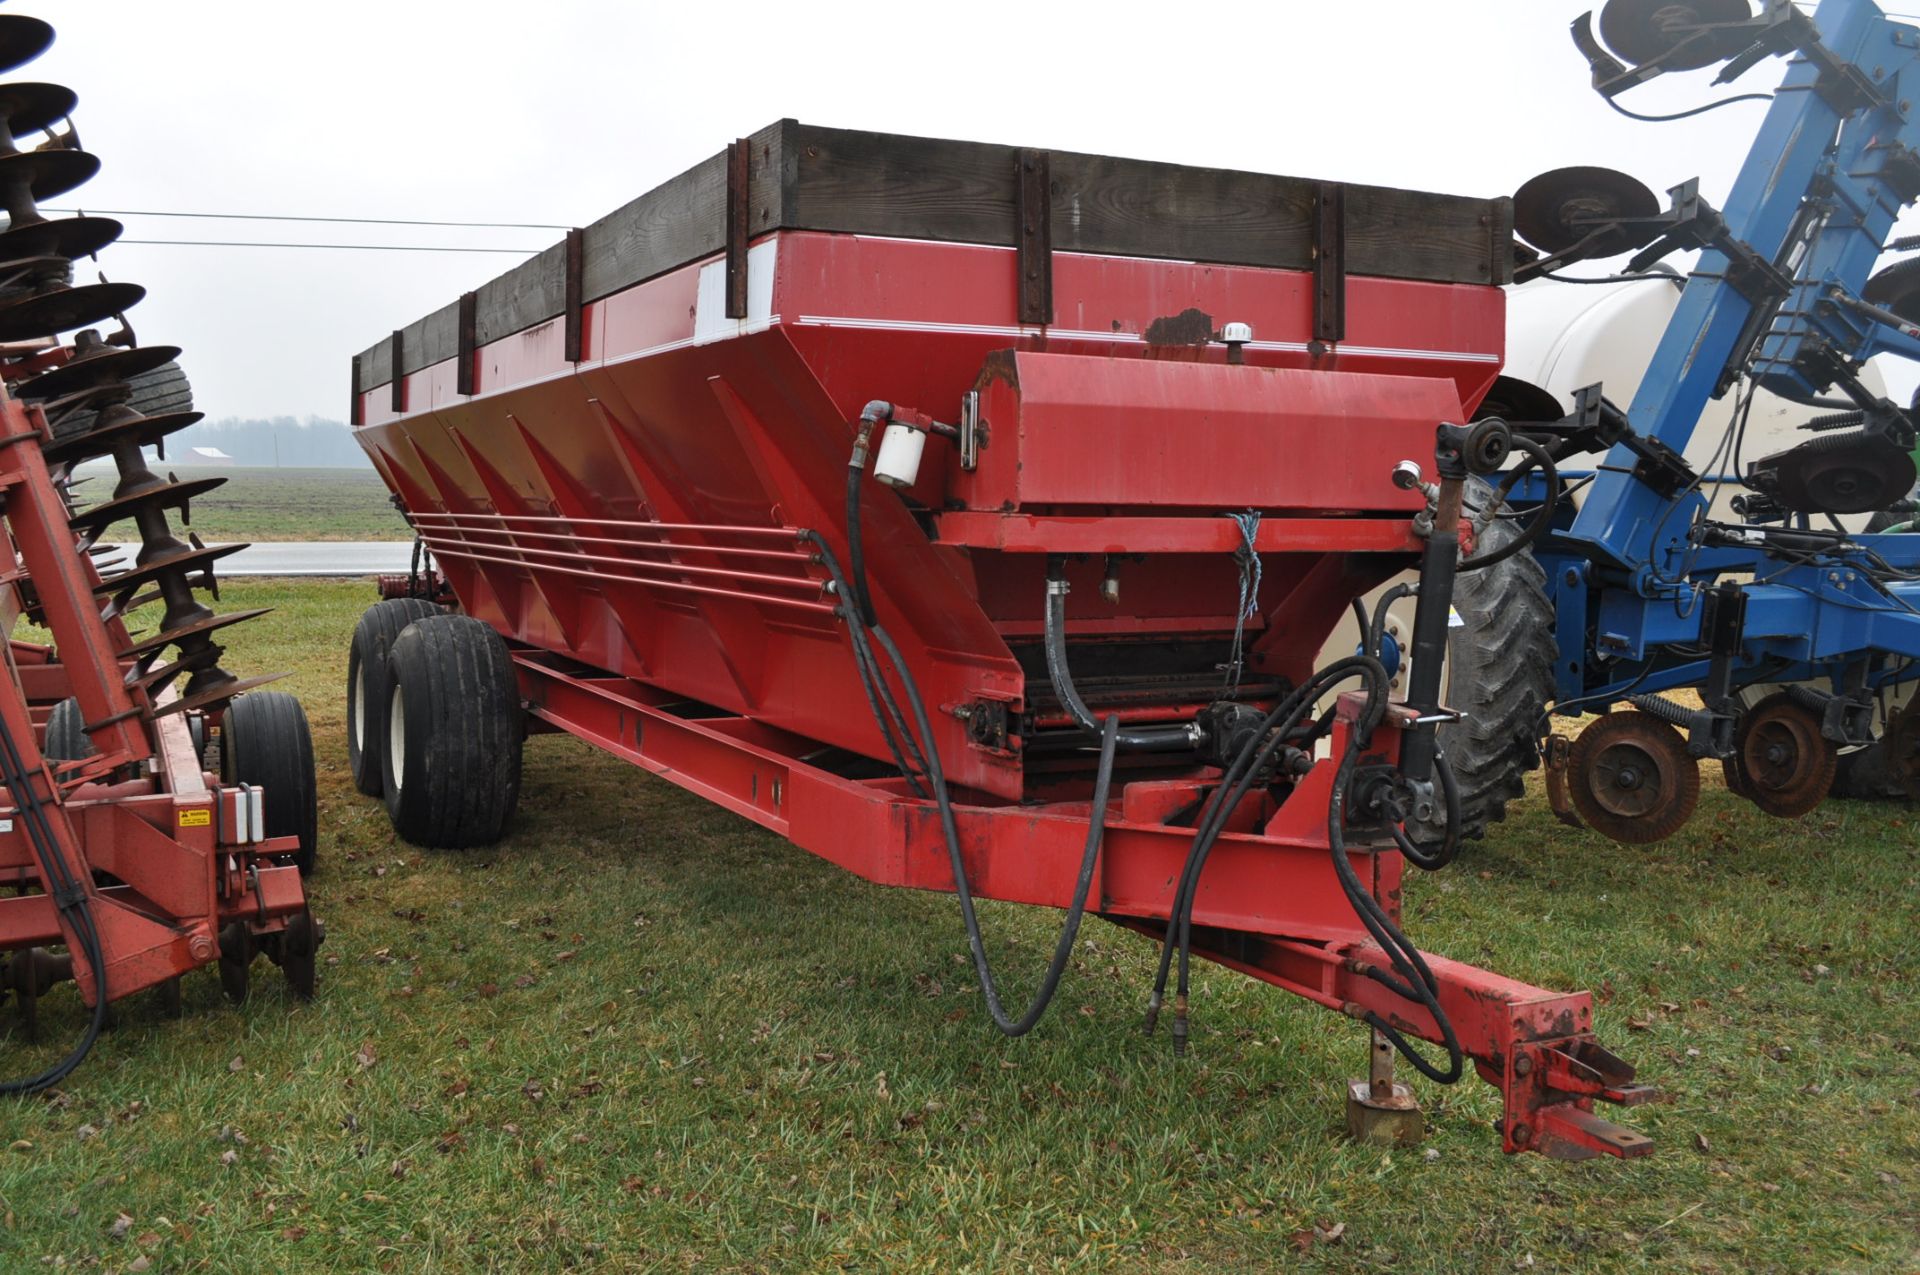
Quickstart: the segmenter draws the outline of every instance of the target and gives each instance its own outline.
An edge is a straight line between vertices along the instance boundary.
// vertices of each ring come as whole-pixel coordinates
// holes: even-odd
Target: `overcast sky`
[[[1612,114],[1592,92],[1566,27],[1588,5],[1567,0],[1298,0],[1169,8],[1109,4],[655,3],[403,0],[296,5],[230,0],[21,0],[7,9],[48,19],[60,33],[53,50],[9,78],[53,80],[77,90],[82,140],[105,164],[100,176],[56,207],[586,224],[759,127],[786,115],[827,125],[1052,148],[1492,196],[1547,168],[1585,162],[1626,169],[1658,191],[1696,174],[1715,203],[1722,200],[1766,106],[1746,103],[1677,124],[1641,125]],[[213,416],[344,415],[351,354],[516,263],[515,256],[119,245],[101,255],[107,276],[145,284],[151,295],[132,315],[142,342],[181,344],[201,408]],[[560,233],[127,218],[128,237],[424,244],[540,249]],[[1713,97],[1703,72],[1646,86],[1628,100],[1644,110],[1675,109]],[[1781,69],[1771,62],[1739,86],[1770,89]]]

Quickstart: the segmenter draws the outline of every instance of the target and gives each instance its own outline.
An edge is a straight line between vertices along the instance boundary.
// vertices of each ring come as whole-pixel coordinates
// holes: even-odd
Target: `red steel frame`
[[[965,719],[985,704],[1028,710],[1032,661],[1048,559],[1073,554],[1069,625],[1076,648],[1216,639],[1233,628],[1240,530],[1220,510],[1261,507],[1262,613],[1247,624],[1253,673],[1302,680],[1351,600],[1412,562],[1421,498],[1386,483],[1394,459],[1431,455],[1435,423],[1460,418],[1499,373],[1504,309],[1498,288],[1350,278],[1347,343],[1310,342],[1312,277],[1295,272],[1055,254],[1055,326],[1016,326],[1012,255],[993,248],[781,231],[749,253],[749,317],[722,319],[720,261],[694,264],[586,306],[583,361],[567,363],[558,320],[479,348],[466,397],[451,359],[360,396],[361,440],[410,515],[460,604],[514,642],[523,694],[532,716],[677,783],[872,881],[945,891],[954,885],[935,810],[896,779],[849,778],[826,755],[887,756],[867,713],[836,609],[802,528],[846,545],[840,499],[853,418],[876,395],[938,414],[974,388],[993,426],[978,471],[964,471],[936,440],[908,504],[868,481],[865,543],[879,617],[901,642],[951,777],[969,884],[979,896],[1061,907],[1071,895],[1089,813],[1085,756],[1036,765],[1023,742],[974,738]],[[1333,763],[1320,761],[1276,811],[1262,795],[1242,805],[1210,858],[1193,907],[1196,951],[1356,1018],[1372,1010],[1411,1035],[1439,1038],[1431,1016],[1364,976],[1383,962],[1339,887],[1326,830]],[[1593,1039],[1590,997],[1536,989],[1456,962],[1429,957],[1463,1048],[1505,1097],[1504,1145],[1568,1156],[1649,1151],[1648,1139],[1592,1115],[1594,1100],[1630,1104],[1648,1095]],[[1118,774],[1093,893],[1103,916],[1153,932],[1166,916],[1194,831],[1162,822],[1208,789],[1214,772],[1151,766]],[[1154,318],[1248,321],[1261,336],[1231,368],[1218,344],[1158,340]],[[1399,913],[1402,856],[1356,832],[1347,838],[1352,865],[1393,916]],[[1097,582],[1109,554],[1127,559],[1127,606],[1103,605]],[[1193,703],[1149,695],[1126,714],[1137,720],[1177,720]],[[1392,763],[1404,717],[1398,710],[1373,740],[1371,761]]]
[[[153,716],[155,706],[120,654],[134,643],[121,619],[102,615],[99,574],[77,547],[65,504],[40,453],[47,432],[43,415],[0,392],[0,492],[8,534],[0,542],[0,614],[10,632],[32,604],[56,640],[52,646],[11,641],[0,691],[0,713],[44,806],[57,853],[88,895],[106,962],[106,996],[113,1001],[215,960],[222,927],[239,921],[257,936],[274,935],[307,906],[298,870],[279,861],[298,848],[295,838],[255,839],[250,809],[258,794],[209,784],[184,716]],[[0,882],[13,887],[12,897],[0,898],[0,951],[66,943],[83,1001],[96,1003],[94,976],[83,949],[42,886],[42,869],[16,796],[0,811]],[[76,698],[96,753],[81,762],[45,761],[38,746],[47,708],[70,695]]]

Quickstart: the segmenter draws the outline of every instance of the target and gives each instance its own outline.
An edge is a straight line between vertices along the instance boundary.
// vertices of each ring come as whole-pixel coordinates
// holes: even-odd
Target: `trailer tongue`
[[[1443,1082],[1472,1067],[1504,1094],[1503,1145],[1565,1157],[1644,1154],[1651,1141],[1592,1112],[1650,1096],[1593,1037],[1589,996],[1549,992],[1418,951],[1398,930],[1404,864],[1442,868],[1457,848],[1457,789],[1433,738],[1463,482],[1500,464],[1510,439],[1501,423],[1461,426],[1499,372],[1512,214],[1508,203],[808,127],[787,121],[765,130],[354,359],[353,421],[437,567],[403,592],[449,591],[463,616],[442,616],[417,596],[379,603],[356,633],[348,690],[356,775],[414,841],[459,846],[497,837],[516,801],[521,713],[663,776],[873,881],[957,892],[990,1010],[1003,1032],[1024,1032],[1044,1008],[1084,910],[1142,931],[1163,944],[1148,1025],[1169,1011],[1176,1050],[1186,1046],[1188,958],[1202,955],[1370,1025],[1370,1067],[1348,1093],[1352,1129],[1375,1139],[1417,1136],[1419,1111],[1394,1074],[1396,1053]],[[971,910],[977,896],[1068,908],[1057,958],[1028,1012],[1000,1004]],[[1361,654],[1316,671],[1314,657],[1368,590],[1417,562],[1423,569],[1412,684],[1392,700],[1390,663]]]

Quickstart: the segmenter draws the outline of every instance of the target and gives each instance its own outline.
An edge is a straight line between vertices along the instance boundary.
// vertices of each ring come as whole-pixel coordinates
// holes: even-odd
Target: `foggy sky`
[[[788,115],[816,124],[1034,146],[1487,196],[1508,193],[1540,170],[1581,162],[1624,168],[1658,190],[1697,174],[1709,199],[1721,202],[1766,106],[1746,103],[1677,124],[1643,125],[1614,116],[1587,87],[1586,68],[1566,36],[1578,0],[1298,0],[1169,8],[1115,4],[665,4],[554,0],[542,4],[413,0],[296,5],[255,0],[20,0],[8,10],[44,17],[60,32],[52,51],[7,78],[62,82],[78,92],[81,138],[105,163],[99,178],[53,206],[586,224],[763,125]],[[102,253],[100,270],[150,289],[132,316],[142,342],[181,344],[201,409],[213,416],[345,415],[351,354],[517,263],[513,256],[121,245]],[[129,238],[267,239],[542,248],[560,237],[553,230],[459,230],[125,218]],[[1710,72],[1668,78],[1629,96],[1639,110],[1671,110],[1711,99]],[[1739,89],[1772,88],[1782,63],[1753,71]]]

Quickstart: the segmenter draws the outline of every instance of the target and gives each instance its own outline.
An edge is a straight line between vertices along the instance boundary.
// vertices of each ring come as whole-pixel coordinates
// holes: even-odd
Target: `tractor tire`
[[[432,848],[461,849],[486,845],[498,840],[517,806],[525,722],[511,656],[502,638],[490,626],[465,615],[441,615],[415,621],[394,639],[388,654],[388,684],[391,689],[381,751],[386,808],[396,833],[411,844]]]
[[[59,702],[50,713],[46,723],[41,752],[47,761],[64,762],[81,760],[93,755],[96,750],[84,729],[84,719],[77,699],[70,697]]]
[[[1462,837],[1483,838],[1489,824],[1504,819],[1508,803],[1524,795],[1524,774],[1538,767],[1540,730],[1555,691],[1553,669],[1558,656],[1554,613],[1543,568],[1529,551],[1523,550],[1500,562],[1456,577],[1453,606],[1459,620],[1449,633],[1447,705],[1464,713],[1464,718],[1439,726],[1438,742],[1458,781],[1461,795]],[[1478,553],[1504,546],[1522,532],[1516,522],[1493,520],[1479,538]],[[1494,494],[1491,486],[1475,478],[1467,486],[1466,507],[1478,514]],[[1427,832],[1435,840],[1444,830],[1436,823]]]
[[[441,614],[443,609],[423,598],[404,598],[379,601],[364,612],[353,634],[348,658],[346,723],[350,769],[356,789],[366,796],[380,796],[383,791],[381,751],[379,744],[387,729],[387,706],[391,693],[387,670],[387,656],[394,639],[414,621]]]
[[[150,416],[193,410],[193,400],[191,387],[184,371],[177,362],[170,361],[160,367],[128,380],[131,392],[126,404],[143,415]],[[98,412],[80,411],[59,422],[54,431],[55,437],[62,440],[90,432],[97,424]]]
[[[256,691],[236,697],[226,708],[221,734],[220,756],[222,783],[257,785],[263,789],[265,834],[269,837],[297,837],[299,845],[289,859],[305,877],[317,863],[317,802],[313,754],[308,721],[296,697],[282,692]]]

